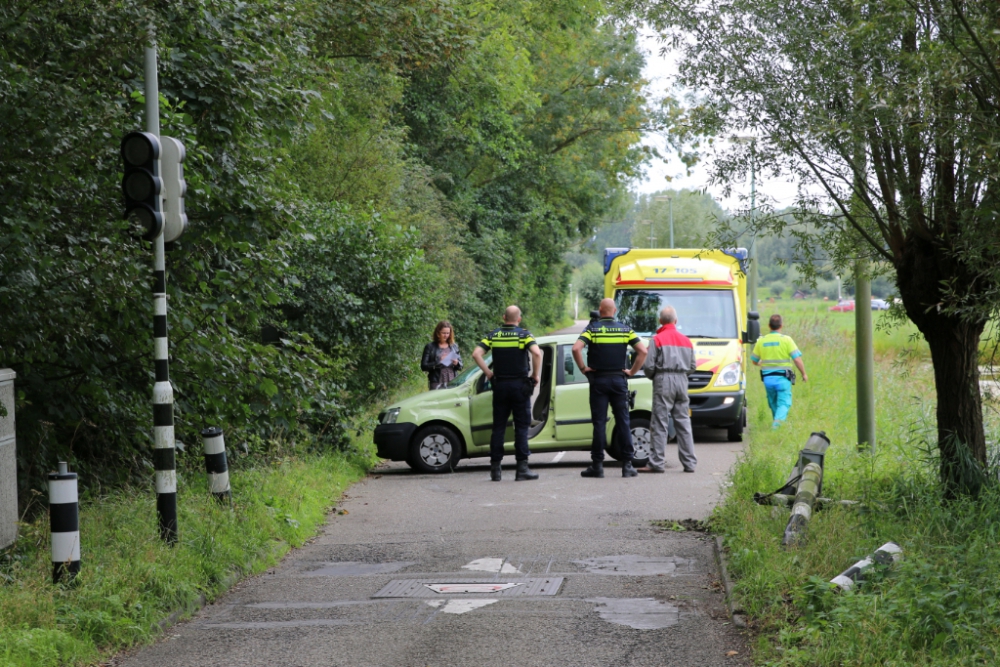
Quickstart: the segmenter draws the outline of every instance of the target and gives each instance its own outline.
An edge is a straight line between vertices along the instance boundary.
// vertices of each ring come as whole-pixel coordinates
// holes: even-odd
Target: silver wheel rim
[[[431,467],[439,467],[447,463],[450,459],[452,455],[452,444],[447,438],[439,434],[432,434],[425,437],[421,442],[419,448],[419,455],[423,463]]]
[[[649,429],[644,427],[635,427],[631,429],[634,451],[633,458],[638,459],[648,459],[651,451],[651,434]]]

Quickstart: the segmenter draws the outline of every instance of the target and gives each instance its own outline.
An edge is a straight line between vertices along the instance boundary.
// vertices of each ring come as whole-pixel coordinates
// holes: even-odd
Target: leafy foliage
[[[169,324],[178,440],[192,444],[205,424],[223,425],[229,443],[255,448],[278,434],[328,447],[344,445],[344,424],[367,402],[379,400],[414,373],[420,346],[438,317],[452,317],[461,343],[468,344],[511,302],[521,302],[529,325],[540,329],[562,317],[564,281],[561,251],[589,231],[648,155],[636,147],[639,130],[668,119],[644,98],[634,31],[609,20],[609,10],[598,1],[459,3],[449,0],[340,0],[333,2],[198,0],[151,4],[133,0],[12,0],[0,7],[0,364],[17,370],[20,479],[26,491],[56,459],[69,459],[89,485],[144,479],[149,465],[152,377],[149,279],[151,254],[121,219],[119,137],[143,125],[142,49],[146,27],[158,46],[161,132],[185,142],[189,230],[167,253]]]

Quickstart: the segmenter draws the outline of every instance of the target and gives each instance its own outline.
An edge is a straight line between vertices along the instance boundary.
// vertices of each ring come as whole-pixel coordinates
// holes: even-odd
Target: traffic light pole
[[[176,543],[178,536],[177,509],[177,488],[173,410],[173,391],[169,380],[168,361],[167,311],[164,238],[162,232],[153,240],[154,254],[154,267],[153,278],[155,383],[153,393],[154,442],[153,458],[157,499],[157,512],[161,539],[170,544]],[[160,138],[158,107],[157,55],[155,44],[144,49],[145,101],[146,131]]]

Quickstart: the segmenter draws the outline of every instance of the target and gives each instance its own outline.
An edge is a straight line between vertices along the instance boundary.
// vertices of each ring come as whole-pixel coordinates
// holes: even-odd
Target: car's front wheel
[[[430,425],[417,432],[411,443],[407,463],[416,471],[426,473],[438,473],[451,472],[461,457],[462,446],[459,436],[451,428],[441,425]]]
[[[651,450],[651,437],[650,422],[647,418],[633,417],[630,420],[630,427],[634,452],[632,461],[635,467],[647,466]],[[622,460],[624,457],[621,446],[617,437],[613,435],[608,451],[611,456],[617,460]]]
[[[735,423],[727,428],[727,440],[730,442],[741,442],[743,438],[743,432],[747,422],[747,411],[746,406],[744,406],[738,419]]]

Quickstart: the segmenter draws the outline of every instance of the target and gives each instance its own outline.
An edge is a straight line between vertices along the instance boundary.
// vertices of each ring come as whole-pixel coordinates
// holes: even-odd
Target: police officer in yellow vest
[[[472,355],[474,360],[492,382],[493,426],[491,440],[491,481],[501,481],[501,464],[504,454],[504,440],[508,416],[512,416],[514,425],[516,470],[515,481],[535,480],[539,475],[528,468],[529,449],[528,435],[531,419],[531,396],[539,381],[543,355],[531,333],[520,326],[521,310],[513,304],[505,310],[504,325],[488,333],[478,344]],[[489,368],[483,358],[485,353],[491,349],[492,353],[493,369]],[[533,360],[533,372],[529,367],[529,358]]]
[[[772,428],[778,429],[785,420],[792,404],[792,387],[795,377],[793,365],[798,368],[804,382],[808,381],[801,354],[792,338],[781,333],[783,322],[781,315],[775,314],[770,317],[769,324],[770,332],[757,340],[751,355],[752,362],[761,367],[761,376],[766,389],[769,406],[773,417]]]
[[[615,430],[622,447],[622,477],[635,477],[637,473],[632,463],[634,450],[630,430],[627,377],[632,377],[642,367],[647,355],[647,349],[638,336],[629,326],[615,320],[616,306],[613,299],[605,298],[600,302],[599,311],[600,320],[590,322],[572,348],[572,353],[577,365],[588,379],[593,436],[591,453],[592,465],[580,473],[583,477],[604,478],[603,466],[609,403],[615,420]],[[636,356],[631,369],[626,369],[627,349],[630,345],[636,350]],[[588,357],[585,365],[582,356],[583,347],[588,346]]]

